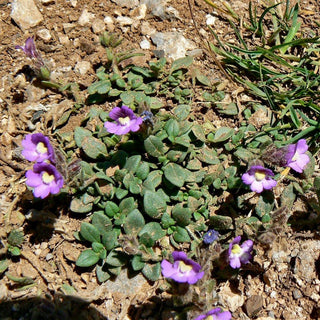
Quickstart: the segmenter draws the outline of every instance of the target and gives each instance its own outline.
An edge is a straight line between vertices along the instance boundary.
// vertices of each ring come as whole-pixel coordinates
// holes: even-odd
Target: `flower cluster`
[[[22,144],[23,149],[22,154],[26,160],[37,162],[33,165],[33,169],[26,172],[26,184],[33,189],[34,196],[42,199],[46,197],[50,194],[57,194],[63,186],[64,182],[63,178],[55,166],[55,157],[54,150],[50,143],[49,139],[41,133],[36,133],[34,134],[29,134],[23,139]]]
[[[172,254],[173,259],[173,263],[170,262],[164,259],[161,263],[162,275],[179,283],[183,283],[194,284],[204,276],[204,271],[201,271],[201,266],[197,263],[187,257],[186,253],[178,251],[174,251]],[[230,266],[234,269],[240,268],[242,264],[248,264],[252,256],[253,244],[253,240],[246,240],[240,246],[241,236],[236,236],[229,245],[229,248],[227,254],[227,259]],[[232,316],[229,311],[222,311],[221,308],[216,308],[209,311],[205,314],[201,315],[193,320],[230,320]],[[219,235],[215,230],[209,230],[207,233],[209,238],[213,238],[217,239]]]
[[[308,149],[308,146],[305,139],[301,139],[295,144],[291,144],[287,146],[277,149],[271,151],[269,155],[264,156],[273,164],[292,168],[294,170],[299,173],[302,173],[306,166],[310,161],[310,157],[306,153]],[[250,189],[255,192],[260,193],[264,190],[269,190],[276,186],[277,182],[273,179],[274,173],[270,170],[259,164],[250,166],[247,172],[242,175],[242,180],[244,184],[250,185]]]

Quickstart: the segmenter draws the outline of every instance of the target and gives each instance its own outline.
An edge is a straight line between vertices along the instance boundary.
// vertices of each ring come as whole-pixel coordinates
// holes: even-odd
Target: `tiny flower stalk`
[[[28,57],[34,62],[34,70],[38,79],[42,80],[49,80],[50,78],[50,71],[49,69],[44,62],[42,58],[40,53],[37,51],[35,43],[33,37],[29,37],[26,41],[24,46],[20,46],[18,45],[14,47],[17,49],[21,49],[26,55]]]
[[[72,95],[77,103],[82,104],[83,102],[79,95],[79,89],[78,84],[72,83],[65,85],[51,80],[51,72],[49,68],[45,63],[40,53],[36,48],[35,42],[33,37],[29,37],[26,41],[24,46],[16,45],[14,49],[22,50],[28,58],[30,58],[33,62],[33,70],[38,80],[40,80],[42,85],[46,87],[63,93],[65,92]]]

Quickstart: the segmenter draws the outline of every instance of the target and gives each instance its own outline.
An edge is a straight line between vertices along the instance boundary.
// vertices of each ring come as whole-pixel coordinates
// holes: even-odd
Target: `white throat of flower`
[[[179,269],[182,273],[186,273],[192,270],[192,266],[190,265],[185,264],[184,261],[179,261]]]
[[[37,152],[43,154],[44,154],[48,152],[48,150],[44,143],[43,142],[39,142],[36,147]]]
[[[261,180],[265,179],[266,175],[263,171],[261,171],[257,170],[255,173],[255,178],[257,181],[261,181]]]
[[[49,174],[49,173],[45,171],[42,175],[42,181],[47,184],[48,184],[53,181],[55,177],[54,176],[53,174]]]
[[[242,249],[238,244],[234,244],[231,251],[233,254],[238,256],[242,254]]]
[[[130,121],[130,120],[129,116],[125,117],[119,117],[118,119],[119,123],[123,126],[127,125]]]

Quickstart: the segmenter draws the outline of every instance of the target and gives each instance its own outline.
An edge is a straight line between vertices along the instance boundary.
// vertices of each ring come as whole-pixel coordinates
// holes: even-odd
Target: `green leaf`
[[[178,105],[173,111],[179,121],[181,121],[186,120],[189,115],[191,110],[191,106],[190,105],[182,104],[183,105]]]
[[[84,137],[81,144],[81,147],[87,156],[93,159],[98,159],[98,158],[107,156],[108,152],[107,151],[106,145],[100,140],[96,138],[92,137]]]
[[[135,203],[135,199],[133,197],[129,197],[122,200],[119,205],[119,210],[121,214],[127,215],[132,211],[137,208],[137,204]]]
[[[95,252],[91,249],[87,249],[80,253],[80,254],[76,262],[76,266],[83,267],[89,267],[95,265],[99,260],[99,254]]]
[[[183,228],[177,225],[176,230],[173,235],[174,240],[179,243],[186,242],[190,242],[191,240],[189,235],[186,229]]]
[[[145,224],[145,220],[143,216],[138,209],[134,209],[136,210],[131,211],[126,218],[125,222],[123,226],[125,233],[129,235],[135,235],[139,233],[144,226]]]
[[[161,218],[161,224],[164,229],[168,229],[171,226],[175,225],[175,223],[176,223],[174,219],[173,220],[169,214],[165,212]]]
[[[247,163],[248,163],[254,159],[255,158],[254,154],[249,151],[246,149],[239,147],[235,153],[234,154],[235,156],[244,161]]]
[[[128,170],[129,172],[134,173],[135,173],[141,163],[141,155],[135,155],[130,157],[129,157],[126,162],[125,166],[123,168]]]
[[[13,247],[9,246],[8,249],[9,253],[13,256],[17,256],[16,257],[21,255],[21,252],[19,248],[15,246]]]
[[[179,165],[175,163],[170,163],[163,168],[164,175],[167,180],[174,185],[178,187],[182,187],[183,186],[185,182],[185,178],[186,174],[187,174],[185,169]]]
[[[108,255],[106,259],[106,263],[112,266],[116,267],[120,267],[124,265],[126,265],[125,264],[127,260],[127,255],[122,252],[117,251],[113,250],[108,254]]]
[[[105,264],[99,265],[101,264],[97,264],[96,269],[96,274],[99,282],[102,283],[108,280],[111,276],[109,272],[108,271],[107,265]]]
[[[106,79],[107,80],[98,81],[92,84],[88,87],[88,92],[90,95],[95,93],[104,94],[108,93],[109,89],[110,91],[111,84],[110,80]]]
[[[111,201],[107,201],[104,209],[106,214],[110,217],[113,218],[115,214],[119,212],[119,208],[117,204]]]
[[[112,230],[112,224],[111,220],[102,212],[101,211],[97,212],[94,212],[93,216],[92,214],[92,218],[91,222],[93,226],[97,228],[97,229],[101,235],[105,234],[106,232]]]
[[[161,266],[159,261],[158,263],[154,264],[146,264],[142,270],[143,275],[149,280],[152,281],[156,281],[160,278],[161,272]]]
[[[176,221],[178,225],[182,226],[186,226],[190,224],[191,220],[192,213],[190,209],[191,208],[187,208],[183,207],[183,204],[179,203],[173,207],[172,212],[172,218]]]
[[[218,102],[216,103],[218,111],[221,114],[223,114],[231,116],[235,116],[239,114],[239,111],[237,106],[235,102],[234,104],[233,102],[226,105],[225,103],[220,103]]]
[[[105,250],[104,246],[103,245],[103,244],[97,242],[93,242],[92,245],[92,247],[93,251],[100,254],[101,251]]]
[[[167,133],[170,138],[174,138],[178,136],[180,130],[179,123],[174,119],[169,119],[165,125],[164,128],[165,129]]]
[[[145,263],[142,259],[141,255],[135,255],[131,261],[131,265],[134,271],[138,271],[144,268],[145,264]]]
[[[101,241],[105,248],[109,251],[113,249],[116,246],[117,242],[117,237],[118,235],[116,230],[106,231],[102,236],[102,241]]]
[[[9,260],[5,259],[1,260],[0,261],[0,274],[1,274],[6,270],[8,269],[9,265]]]
[[[193,62],[193,58],[190,56],[185,56],[187,57],[180,58],[174,61],[173,62],[171,66],[170,72],[171,74],[175,71],[179,69],[186,68],[188,68]]]
[[[196,138],[203,142],[205,142],[206,141],[206,137],[202,126],[198,124],[194,124],[192,128],[192,131]]]
[[[154,241],[156,241],[160,239],[165,236],[166,232],[162,229],[159,223],[155,222],[151,222],[147,224],[146,224],[139,233],[139,237],[141,237],[145,234],[146,234]]]
[[[232,128],[224,127],[220,127],[215,133],[214,138],[212,142],[216,143],[223,142],[229,139],[234,133],[234,129]]]
[[[167,149],[160,138],[159,138],[155,136],[151,135],[144,141],[144,145],[147,153],[154,157],[159,157],[163,155],[167,150]]]
[[[82,222],[80,229],[80,233],[83,238],[88,241],[93,242],[100,242],[100,233],[98,229],[94,226],[91,224],[87,222]]]
[[[150,172],[150,167],[148,163],[149,162],[142,162],[137,169],[135,173],[138,178],[142,180],[146,179],[148,176]]]
[[[92,132],[87,129],[80,127],[76,127],[74,131],[74,138],[78,148],[81,148],[82,144],[82,143],[85,138],[92,137]]]
[[[152,191],[153,191],[161,184],[162,180],[162,178],[163,172],[159,170],[153,170],[155,171],[151,171],[146,180],[144,181],[143,186],[148,189]]]
[[[264,195],[260,195],[259,198],[258,202],[257,202],[255,210],[257,214],[260,218],[268,214],[273,210],[274,202],[273,196],[270,196],[270,193],[265,193]]]
[[[198,154],[197,154],[196,158],[201,161],[208,164],[219,164],[220,162],[218,158],[217,153],[214,149],[211,149],[207,147],[203,147],[205,148],[202,148],[200,153]]]
[[[165,212],[167,207],[165,199],[158,194],[158,193],[148,190],[147,190],[144,195],[143,200],[144,209],[147,214],[151,217],[156,219],[161,217],[164,212]]]

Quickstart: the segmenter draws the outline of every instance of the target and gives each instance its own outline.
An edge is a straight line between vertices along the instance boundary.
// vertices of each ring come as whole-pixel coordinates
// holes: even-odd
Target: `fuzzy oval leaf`
[[[139,255],[135,255],[131,261],[131,265],[134,271],[138,271],[142,269],[144,268],[142,267],[144,267],[146,263],[143,260],[142,262],[142,257]]]
[[[141,155],[136,155],[129,157],[126,161],[126,163],[124,167],[123,168],[128,170],[130,172],[135,173],[139,166],[141,162]]]
[[[216,143],[223,142],[227,140],[234,134],[234,130],[233,128],[225,127],[220,127],[215,133],[214,138],[212,142]]]
[[[81,225],[80,229],[80,233],[83,238],[88,241],[93,242],[100,242],[100,233],[98,229],[94,226],[91,224],[87,222],[83,222]]]
[[[165,177],[169,182],[178,187],[182,187],[183,186],[185,182],[186,172],[184,168],[179,165],[175,163],[168,163],[170,164],[166,165],[164,169],[163,169]]]
[[[137,169],[135,173],[138,178],[142,180],[146,179],[148,176],[150,172],[150,167],[148,163],[149,162],[142,162]]]
[[[179,243],[186,242],[190,242],[191,240],[189,235],[186,229],[183,228],[177,225],[176,230],[173,235],[174,240]]]
[[[145,224],[145,220],[143,216],[138,209],[136,209],[131,212],[130,212],[126,218],[125,222],[123,226],[125,233],[129,235],[135,235],[139,233],[144,226]]]
[[[159,170],[155,170],[151,172],[150,173],[145,181],[144,180],[143,186],[148,189],[152,191],[154,191],[156,187],[157,187],[161,184],[162,180],[162,178],[163,172]]]
[[[186,119],[189,115],[191,110],[191,106],[189,105],[181,104],[183,105],[179,105],[174,109],[174,113],[178,119],[178,120],[182,121]]]
[[[110,265],[115,267],[119,267],[123,266],[126,262],[126,255],[122,252],[117,251],[113,250],[108,255],[106,259],[106,263]]]
[[[180,130],[179,123],[174,119],[169,119],[166,124],[164,128],[166,131],[169,137],[174,138],[178,136]]]
[[[217,153],[214,149],[211,149],[207,147],[205,147],[201,149],[201,154],[200,152],[197,156],[197,159],[203,162],[210,164],[219,164],[220,162],[218,158]]]
[[[112,217],[117,213],[119,212],[119,208],[117,204],[111,201],[107,201],[107,202],[104,209],[105,213],[110,217]]]
[[[77,145],[77,147],[81,148],[83,140],[88,137],[92,137],[92,132],[87,129],[80,127],[76,127],[74,131],[74,138]]]
[[[191,212],[190,208],[186,208],[180,203],[179,203],[173,207],[172,212],[172,218],[176,221],[178,225],[182,226],[186,226],[190,224],[192,212]]]
[[[106,233],[108,231],[112,230],[112,223],[110,219],[104,213],[99,211],[100,212],[94,212],[93,216],[92,214],[92,218],[91,222],[93,226],[95,226],[100,233],[102,235]]]
[[[157,219],[155,218],[160,218],[164,212],[165,212],[167,207],[165,199],[158,194],[158,193],[148,190],[147,190],[144,195],[143,202],[145,212],[151,217]]]
[[[147,224],[146,224],[139,233],[139,237],[143,236],[143,234],[147,234],[152,240],[156,241],[160,239],[165,236],[166,232],[162,229],[159,223],[155,222],[151,222]]]
[[[162,156],[166,152],[166,148],[161,139],[155,136],[151,135],[144,141],[145,150],[146,148],[147,153],[154,157],[158,157]]]
[[[193,62],[193,57],[189,56],[185,56],[187,57],[180,58],[174,61],[173,62],[171,66],[171,73],[176,70],[184,68],[188,68]]]
[[[99,254],[95,252],[91,249],[87,249],[80,253],[80,254],[76,262],[76,266],[83,267],[89,267],[95,265],[99,260]]]
[[[154,264],[146,264],[142,270],[143,275],[149,280],[152,281],[156,281],[160,278],[161,272],[161,266],[159,261],[158,263]]]
[[[93,159],[97,159],[102,156],[103,157],[104,157],[108,154],[106,146],[102,141],[98,139],[91,136],[92,137],[86,137],[82,140],[81,147],[87,156]]]
[[[125,215],[129,214],[132,211],[137,208],[137,204],[135,203],[135,199],[133,197],[129,197],[122,200],[119,205],[119,209],[120,213],[124,214]]]
[[[82,198],[73,198],[71,201],[70,205],[70,209],[72,212],[81,213],[87,213],[91,212],[93,207],[93,203],[91,202],[84,204],[83,199],[82,201],[83,195]]]

